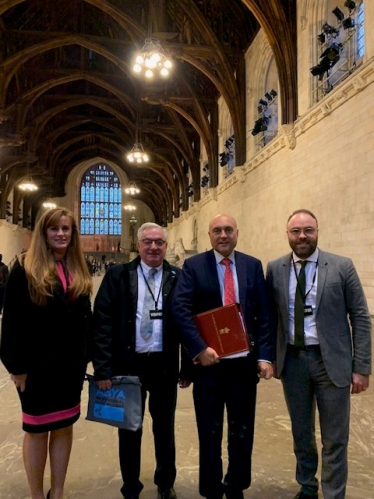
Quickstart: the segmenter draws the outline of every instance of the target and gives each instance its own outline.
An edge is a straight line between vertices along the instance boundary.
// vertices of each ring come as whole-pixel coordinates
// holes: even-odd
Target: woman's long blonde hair
[[[41,217],[37,223],[33,232],[29,248],[19,261],[24,266],[28,282],[28,287],[31,299],[35,304],[43,306],[47,304],[48,297],[52,296],[53,288],[56,284],[58,277],[54,255],[47,241],[47,228],[58,224],[62,216],[66,216],[71,224],[72,228],[72,237],[66,253],[66,262],[68,271],[73,277],[72,281],[69,286],[69,301],[74,301],[81,295],[92,293],[92,280],[82,252],[79,233],[73,213],[68,209],[61,207],[47,210]]]

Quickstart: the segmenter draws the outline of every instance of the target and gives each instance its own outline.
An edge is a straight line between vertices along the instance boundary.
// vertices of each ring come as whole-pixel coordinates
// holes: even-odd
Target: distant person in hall
[[[210,220],[209,235],[213,249],[185,260],[183,270],[177,285],[173,303],[173,314],[182,334],[182,339],[191,357],[196,364],[193,376],[193,393],[199,440],[200,455],[199,488],[200,494],[209,499],[222,499],[224,493],[227,499],[244,499],[243,490],[249,488],[251,481],[251,466],[257,385],[259,377],[270,379],[273,373],[272,360],[272,347],[268,300],[261,262],[255,258],[234,250],[237,244],[238,232],[236,221],[232,216],[221,214]],[[252,352],[236,354],[219,360],[216,351],[204,342],[194,323],[192,316],[234,302],[241,304],[250,342],[254,344]],[[222,466],[222,441],[224,412],[225,406],[227,411],[228,433],[228,468],[224,477]]]
[[[6,264],[4,264],[2,260],[3,256],[4,255],[0,254],[0,314],[2,314],[3,304],[5,291],[5,287],[9,272],[8,267]]]
[[[276,311],[277,325],[276,371],[282,381],[286,400],[291,419],[295,453],[297,462],[296,478],[301,487],[295,499],[317,499],[319,483],[317,478],[318,454],[315,436],[315,409],[318,408],[322,443],[322,461],[321,484],[324,499],[344,499],[346,494],[348,437],[349,433],[350,393],[357,394],[368,389],[371,369],[371,321],[362,287],[352,261],[348,258],[325,252],[318,248],[318,223],[314,214],[305,208],[292,212],[287,223],[287,235],[292,252],[268,264],[267,281]]]
[[[156,464],[154,482],[158,488],[158,499],[176,499],[174,484],[176,476],[174,427],[178,380],[181,387],[187,387],[188,359],[182,355],[182,369],[179,375],[179,355],[180,335],[170,314],[170,304],[180,270],[170,265],[165,259],[167,246],[165,229],[154,223],[145,223],[138,230],[138,242],[139,256],[129,263],[113,265],[108,268],[96,297],[94,307],[95,351],[93,361],[95,377],[100,389],[111,389],[111,377],[118,375],[138,375],[142,386],[143,416],[147,395],[149,395],[149,409],[152,419]],[[135,431],[119,429],[119,456],[123,485],[120,491],[126,499],[138,499],[143,486],[140,479],[142,429]]]
[[[51,472],[51,488],[47,495],[47,499],[62,499],[64,485],[73,439],[73,425],[80,417],[80,399],[83,382],[92,343],[92,316],[89,296],[92,289],[91,279],[82,251],[76,222],[72,213],[64,208],[55,208],[47,211],[42,215],[34,230],[28,251],[20,256],[10,272],[5,298],[0,349],[0,357],[17,389],[21,401],[24,436],[23,457],[32,499],[44,499],[43,484],[46,461],[49,452]]]

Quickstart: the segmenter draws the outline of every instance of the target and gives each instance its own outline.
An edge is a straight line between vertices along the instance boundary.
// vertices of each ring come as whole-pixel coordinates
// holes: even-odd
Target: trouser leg
[[[321,357],[319,357],[314,364],[313,380],[314,380],[320,422],[322,445],[322,460],[321,483],[324,499],[345,499],[348,470],[347,455],[349,432],[350,402],[350,386],[340,388],[335,386],[331,381],[328,376]]]
[[[156,468],[154,476],[154,481],[156,485],[162,489],[172,488],[176,477],[175,456],[175,437],[174,430],[177,389],[176,383],[165,378],[157,381],[155,385],[149,387],[149,409],[152,419],[152,426],[154,438],[156,462]]]
[[[220,364],[208,367],[203,367],[199,366],[198,371],[193,388],[193,394],[199,439],[199,491],[202,496],[222,497],[223,490],[222,479],[223,475],[222,468],[222,458],[221,451],[223,428],[224,406],[224,399],[221,386],[218,385]]]
[[[313,384],[310,376],[309,367],[308,352],[301,352],[297,353],[287,352],[286,357],[284,370],[282,374],[282,380],[285,397],[291,420],[294,445],[294,451],[297,461],[296,474],[296,478],[305,493],[314,494],[318,491],[318,482],[316,475],[318,464],[318,454],[315,435],[315,412],[316,404]]]
[[[245,358],[222,360],[221,363],[226,366],[226,370],[224,378],[222,381],[225,391],[227,414],[228,438],[228,469],[224,479],[225,487],[234,491],[236,490],[241,491],[249,487],[251,482],[251,465],[254,431],[256,397],[258,380],[256,366],[253,366],[253,358]]]

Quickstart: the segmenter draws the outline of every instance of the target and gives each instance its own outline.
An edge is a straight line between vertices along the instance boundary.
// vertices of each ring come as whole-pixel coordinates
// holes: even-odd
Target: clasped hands
[[[211,347],[207,347],[206,349],[202,351],[199,355],[195,357],[194,362],[203,366],[211,366],[218,363],[220,360],[218,355],[216,351]],[[273,367],[271,363],[260,361],[258,364],[258,374],[259,378],[262,378],[268,380],[273,376]]]

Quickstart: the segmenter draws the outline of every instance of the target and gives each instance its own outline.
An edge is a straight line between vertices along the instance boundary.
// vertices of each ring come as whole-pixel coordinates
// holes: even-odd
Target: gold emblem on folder
[[[230,329],[226,327],[219,330],[220,335],[221,334],[228,334],[230,331]]]

